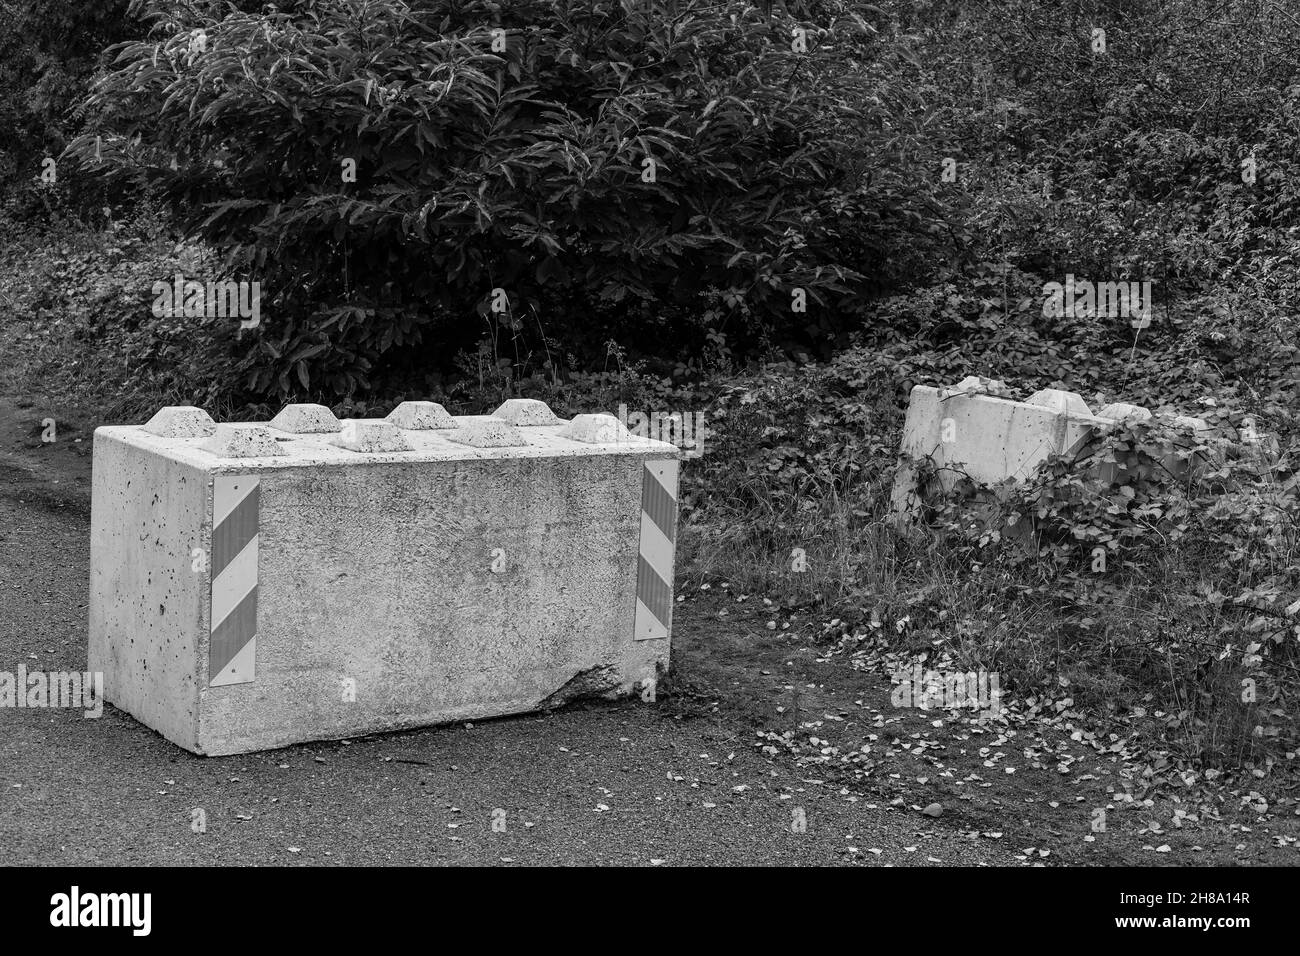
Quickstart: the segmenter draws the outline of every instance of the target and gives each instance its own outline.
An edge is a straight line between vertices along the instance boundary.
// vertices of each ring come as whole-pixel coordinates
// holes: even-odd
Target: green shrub
[[[42,187],[38,178],[46,169],[42,161],[58,156],[79,128],[73,109],[84,97],[105,48],[135,34],[140,26],[128,14],[129,0],[96,0],[90,3],[69,3],[64,0],[9,0],[0,13],[0,131],[0,198],[13,216],[43,221],[50,213],[51,191]],[[58,200],[74,199],[78,205],[101,205],[110,197],[83,180],[72,193],[60,191]],[[56,171],[64,184],[76,178],[73,169]]]
[[[176,242],[166,220],[157,210],[143,205],[130,220],[112,220],[94,229],[79,221],[62,219],[9,236],[0,246],[0,296],[9,314],[0,343],[9,359],[6,376],[16,392],[56,402],[62,413],[92,424],[144,421],[165,404],[195,404],[223,417],[233,412],[232,390],[240,347],[238,325],[222,319],[157,316],[152,313],[151,283],[177,274],[210,274],[217,266],[202,248]]]
[[[711,326],[739,343],[806,333],[840,296],[863,286],[865,272],[891,273],[895,235],[922,249],[930,210],[924,196],[890,171],[888,109],[853,56],[871,51],[873,28],[845,3],[823,2],[818,23],[741,3],[524,0],[506,5],[484,0],[329,0],[279,11],[207,13],[201,4],[146,3],[150,38],[124,45],[89,103],[100,119],[68,154],[111,181],[140,182],[162,199],[186,234],[212,245],[232,270],[263,282],[265,327],[243,366],[257,395],[309,392],[345,397],[370,388],[377,373],[399,381],[448,359],[503,323],[576,348],[612,337],[664,354],[697,352]],[[791,49],[795,30],[806,30],[807,53]],[[807,297],[808,313],[791,309],[798,289]]]

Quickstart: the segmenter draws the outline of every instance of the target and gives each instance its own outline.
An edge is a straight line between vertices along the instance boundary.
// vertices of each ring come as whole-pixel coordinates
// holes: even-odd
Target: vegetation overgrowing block
[[[981,485],[993,485],[1009,479],[1025,479],[1050,456],[1079,448],[1099,421],[1077,394],[1052,390],[1039,391],[1026,403],[978,391],[979,383],[973,376],[950,390],[918,385],[912,389],[902,440],[901,459],[892,495],[896,513],[908,514],[918,505],[918,467],[924,460],[933,464],[936,479],[944,490],[951,490],[960,478],[967,477]]]
[[[927,489],[919,487],[922,467],[927,466],[938,491],[950,493],[963,478],[980,487],[1027,480],[1052,456],[1086,457],[1096,438],[1123,426],[1157,420],[1147,408],[1122,402],[1108,404],[1095,415],[1077,393],[1054,389],[1039,389],[1024,402],[1014,401],[1003,382],[971,376],[951,388],[914,387],[910,396],[892,498],[896,519],[905,520],[915,513]],[[1223,448],[1203,449],[1197,439],[1210,427],[1201,419],[1183,415],[1161,417],[1179,433],[1165,441],[1156,459],[1172,479],[1194,472],[1198,474],[1222,460]],[[1087,476],[1104,485],[1123,484],[1127,475],[1117,462],[1103,459],[1091,463]],[[1237,453],[1268,462],[1270,441],[1255,435],[1244,441],[1220,440],[1219,445],[1238,449]]]

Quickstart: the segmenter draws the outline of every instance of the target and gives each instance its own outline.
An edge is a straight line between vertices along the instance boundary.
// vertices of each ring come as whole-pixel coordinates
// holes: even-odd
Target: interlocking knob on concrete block
[[[624,424],[612,414],[579,414],[558,432],[559,437],[592,444],[611,443],[629,440],[629,434]]]
[[[941,398],[957,397],[963,395],[985,395],[1010,399],[1014,397],[1012,392],[1003,381],[975,375],[965,376],[957,385],[940,390]]]
[[[1097,417],[1118,421],[1126,421],[1130,420],[1143,421],[1149,420],[1153,417],[1151,412],[1145,407],[1132,404],[1119,402],[1106,405],[1097,413]]]
[[[376,419],[349,420],[342,421],[340,434],[333,440],[334,444],[356,452],[368,453],[410,451],[412,447],[398,427],[389,421]]]
[[[201,445],[201,449],[219,457],[230,458],[250,458],[286,455],[267,426],[255,424],[220,424],[216,426],[214,434]]]
[[[999,380],[995,380],[975,375],[969,375],[962,379],[954,388],[954,390],[969,390],[981,387],[986,387],[990,383],[1001,385],[1005,384]]]
[[[445,438],[457,443],[479,448],[492,448],[528,445],[528,441],[510,424],[494,416],[459,416],[455,418],[456,428],[446,434]]]
[[[455,421],[441,404],[425,401],[407,401],[402,403],[387,416],[386,420],[399,428],[413,430],[451,429],[455,427]]]
[[[1083,398],[1076,393],[1064,390],[1052,389],[1042,389],[1032,394],[1027,400],[1027,404],[1050,408],[1055,412],[1081,417],[1093,417],[1091,412]]]
[[[557,417],[545,402],[533,399],[509,399],[493,412],[491,416],[501,419],[514,426],[541,426],[562,424],[562,420]]]
[[[318,404],[291,404],[284,407],[271,421],[268,425],[281,431],[297,434],[313,434],[338,432],[341,426],[338,420],[329,408]]]
[[[191,406],[169,406],[161,409],[143,426],[144,430],[160,437],[173,439],[207,437],[213,435],[217,426],[205,410]]]

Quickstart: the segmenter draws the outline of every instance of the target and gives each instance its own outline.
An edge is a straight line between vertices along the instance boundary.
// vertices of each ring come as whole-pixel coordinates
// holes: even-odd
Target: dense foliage
[[[578,352],[609,337],[673,357],[699,351],[707,336],[731,336],[751,348],[806,331],[840,294],[864,290],[899,268],[897,236],[921,236],[926,207],[922,190],[899,186],[886,158],[893,95],[851,59],[873,53],[874,29],[846,3],[823,3],[819,22],[739,3],[543,2],[339,0],[249,14],[197,4],[150,4],[148,38],[123,46],[92,100],[103,125],[80,140],[71,154],[109,179],[138,181],[163,200],[184,231],[223,252],[231,269],[262,282],[269,320],[246,359],[253,393],[317,388],[341,396],[368,387],[371,368],[426,369],[486,334],[494,341],[522,336],[540,353],[552,337]]]
[[[96,0],[92,3],[69,3],[64,0],[5,0],[0,3],[0,134],[0,200],[9,200],[21,215],[37,218],[47,215],[49,210],[36,188],[44,159],[58,156],[78,129],[74,108],[79,104],[106,48],[136,33],[141,26],[127,15],[128,0]],[[81,199],[87,202],[87,183],[81,183]]]

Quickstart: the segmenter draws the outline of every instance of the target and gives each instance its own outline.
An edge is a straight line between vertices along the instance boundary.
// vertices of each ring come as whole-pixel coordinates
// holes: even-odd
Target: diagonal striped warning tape
[[[633,636],[638,640],[662,639],[670,636],[673,595],[672,587],[677,509],[677,488],[679,463],[676,459],[647,462],[644,467],[636,609]]]
[[[256,634],[258,588],[258,537],[260,496],[258,478],[246,475],[216,475],[213,480],[213,504],[209,670],[209,686],[219,686],[253,682],[255,674]]]

